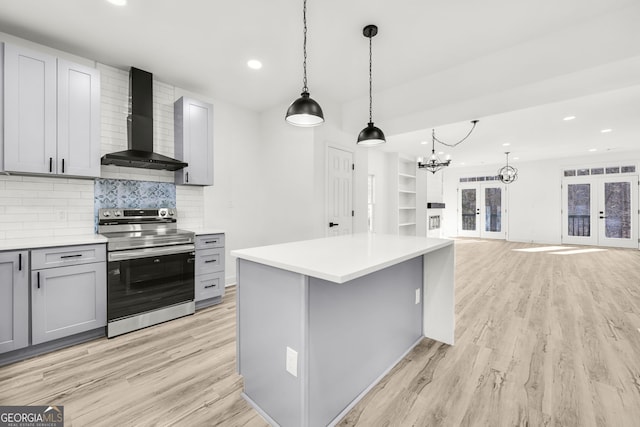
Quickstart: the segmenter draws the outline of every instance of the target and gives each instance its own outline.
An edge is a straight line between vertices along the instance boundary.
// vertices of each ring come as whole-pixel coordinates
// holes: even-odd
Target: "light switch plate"
[[[420,302],[420,290],[419,288],[415,290],[415,304],[419,304]]]
[[[289,373],[295,377],[297,377],[298,355],[296,351],[287,346],[286,349],[286,369]]]

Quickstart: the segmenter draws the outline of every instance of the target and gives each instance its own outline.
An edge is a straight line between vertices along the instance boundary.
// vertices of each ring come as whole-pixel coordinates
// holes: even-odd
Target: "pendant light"
[[[513,167],[508,164],[508,158],[509,152],[505,152],[506,156],[506,165],[498,170],[498,176],[501,182],[506,183],[504,184],[509,184],[517,180],[518,175],[517,174],[517,169]]]
[[[369,122],[366,128],[363,129],[359,134],[357,144],[367,146],[375,146],[386,142],[384,134],[381,129],[375,127],[372,118],[372,38],[377,34],[378,30],[377,26],[373,25],[366,25],[363,30],[363,35],[369,39]]]
[[[295,100],[289,107],[286,114],[285,120],[289,123],[296,126],[307,127],[317,126],[324,122],[323,112],[319,104],[314,100],[310,96],[307,85],[307,72],[306,67],[307,53],[306,49],[307,37],[306,6],[308,1],[304,0],[303,7],[303,24],[304,28],[303,32],[304,36],[303,49],[303,87],[301,97]]]
[[[436,130],[432,129],[432,153],[428,160],[424,163],[422,158],[418,158],[418,168],[422,169],[426,169],[434,174],[441,169],[448,166],[451,162],[450,158],[443,162],[436,156],[435,151],[435,131]]]

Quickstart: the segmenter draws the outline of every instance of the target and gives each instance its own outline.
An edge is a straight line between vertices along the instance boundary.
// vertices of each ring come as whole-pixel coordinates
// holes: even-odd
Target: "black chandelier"
[[[505,152],[506,156],[506,165],[498,170],[498,176],[501,182],[506,183],[504,184],[509,184],[517,180],[518,175],[517,173],[517,169],[509,165],[508,161],[508,157],[510,152]]]
[[[428,160],[424,163],[422,158],[418,158],[418,168],[427,170],[435,174],[439,170],[450,165],[451,161],[450,159],[443,161],[440,160],[435,153],[435,131],[436,130],[432,129],[432,153]]]
[[[359,145],[372,146],[385,143],[386,141],[383,131],[374,125],[372,118],[372,39],[378,32],[377,26],[373,25],[366,25],[363,30],[363,35],[369,39],[369,122],[366,128],[365,128],[359,133],[357,143]]]
[[[303,7],[303,33],[304,37],[303,46],[303,87],[301,97],[295,100],[288,108],[285,119],[290,124],[303,127],[310,127],[319,125],[324,122],[323,112],[319,104],[314,100],[310,96],[307,85],[307,69],[306,65],[307,59],[307,53],[306,49],[307,39],[306,0],[304,0]]]

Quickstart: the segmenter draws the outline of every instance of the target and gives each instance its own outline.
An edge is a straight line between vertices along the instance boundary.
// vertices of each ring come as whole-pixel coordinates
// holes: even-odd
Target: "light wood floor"
[[[569,255],[517,252],[512,249],[538,247],[534,245],[488,241],[461,240],[456,243],[456,345],[452,347],[425,339],[344,418],[339,426],[640,426],[640,250],[613,250]],[[267,424],[240,398],[241,379],[235,372],[235,291],[230,287],[223,303],[191,316],[109,340],[103,339],[0,368],[0,405],[65,405],[66,426],[134,426],[157,425],[202,426],[263,426]]]

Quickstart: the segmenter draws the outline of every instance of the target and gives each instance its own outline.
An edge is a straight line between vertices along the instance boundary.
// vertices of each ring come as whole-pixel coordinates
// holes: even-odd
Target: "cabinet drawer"
[[[31,250],[31,266],[32,270],[36,270],[62,266],[76,265],[106,261],[106,248],[104,244],[99,244],[95,245],[81,245]]]
[[[204,275],[196,276],[195,281],[195,301],[199,301],[220,296],[223,295],[224,287],[224,272],[220,272],[218,273],[213,273]]]
[[[199,275],[223,271],[225,264],[225,252],[224,248],[217,248],[219,249],[196,250],[195,276]]]
[[[210,235],[202,235],[196,236],[196,249],[200,249],[219,248],[224,247],[225,241],[225,234],[212,234]]]

